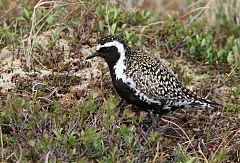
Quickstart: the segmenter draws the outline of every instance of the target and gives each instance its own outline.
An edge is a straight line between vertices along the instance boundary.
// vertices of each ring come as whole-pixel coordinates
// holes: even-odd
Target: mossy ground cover
[[[223,13],[216,13],[216,21],[214,25],[210,24],[208,17],[190,12],[184,15],[172,15],[168,17],[154,16],[152,12],[138,8],[126,10],[121,4],[112,4],[108,2],[100,1],[23,1],[10,2],[2,0],[0,4],[1,21],[0,28],[0,62],[1,66],[0,85],[0,113],[0,157],[2,162],[46,161],[55,162],[156,162],[239,162],[240,142],[240,60],[239,56],[240,46],[238,20],[231,17],[235,15],[219,10]],[[202,96],[222,104],[226,107],[220,110],[188,109],[175,111],[162,116],[155,115],[151,116],[146,112],[140,111],[129,104],[121,115],[116,109],[120,99],[113,87],[107,66],[100,58],[89,61],[84,60],[87,54],[94,51],[97,39],[106,34],[113,34],[122,35],[131,47],[145,51],[160,58],[163,64],[169,67],[184,84]],[[224,5],[235,5],[232,2]],[[152,126],[154,120],[156,125]]]

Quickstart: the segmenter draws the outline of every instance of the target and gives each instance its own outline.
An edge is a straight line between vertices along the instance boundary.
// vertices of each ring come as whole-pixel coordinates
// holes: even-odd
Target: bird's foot
[[[151,128],[153,129],[156,129],[157,123],[152,111],[150,111],[149,115],[150,113],[150,117],[152,122]]]
[[[128,105],[125,100],[121,99],[121,100],[117,106],[116,105],[115,111],[117,114],[118,115],[122,115],[124,108]]]
[[[144,120],[143,126],[144,132],[145,130],[146,135],[150,135],[148,134],[153,131],[159,130],[158,126],[157,126],[159,121],[159,117],[158,114],[154,114],[153,112],[149,111],[148,112],[148,118],[147,118],[145,122]]]

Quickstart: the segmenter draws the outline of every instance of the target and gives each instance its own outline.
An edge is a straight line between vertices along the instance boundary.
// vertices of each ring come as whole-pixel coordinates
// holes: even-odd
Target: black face
[[[99,42],[97,51],[88,56],[86,59],[90,59],[97,56],[104,58],[107,63],[108,63],[109,67],[113,67],[116,63],[120,57],[120,54],[117,47],[115,45],[103,47],[108,43],[112,43],[111,42],[117,41],[124,46],[125,49],[126,45],[122,39],[123,38],[121,38],[117,36],[105,36],[107,37],[103,37]]]
[[[117,47],[113,46],[109,47],[103,47],[96,51],[97,54],[98,52],[98,56],[99,56],[105,59],[107,63],[108,62],[114,62],[118,60],[120,56],[119,52],[118,51]]]

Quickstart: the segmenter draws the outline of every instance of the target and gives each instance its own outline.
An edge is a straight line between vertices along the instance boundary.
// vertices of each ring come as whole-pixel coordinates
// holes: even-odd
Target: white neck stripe
[[[107,47],[115,46],[118,50],[118,52],[119,52],[121,56],[126,54],[125,53],[124,45],[118,41],[114,40],[116,41],[108,42],[102,45],[100,44],[98,45],[96,50],[98,51],[98,50],[102,48]]]

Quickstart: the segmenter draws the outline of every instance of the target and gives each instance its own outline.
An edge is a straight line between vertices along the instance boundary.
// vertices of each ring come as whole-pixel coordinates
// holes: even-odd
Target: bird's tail
[[[224,108],[222,107],[224,106],[216,102],[201,98],[199,98],[192,103],[192,104],[196,106],[198,104],[200,107],[205,108],[209,108],[220,109]]]
[[[208,108],[213,108],[219,110],[217,109],[222,109],[223,107],[222,105],[216,102],[212,101],[202,98],[199,96],[195,94],[191,91],[185,88],[184,90],[183,88],[183,91],[185,95],[187,103],[188,108],[189,107],[193,107]]]

